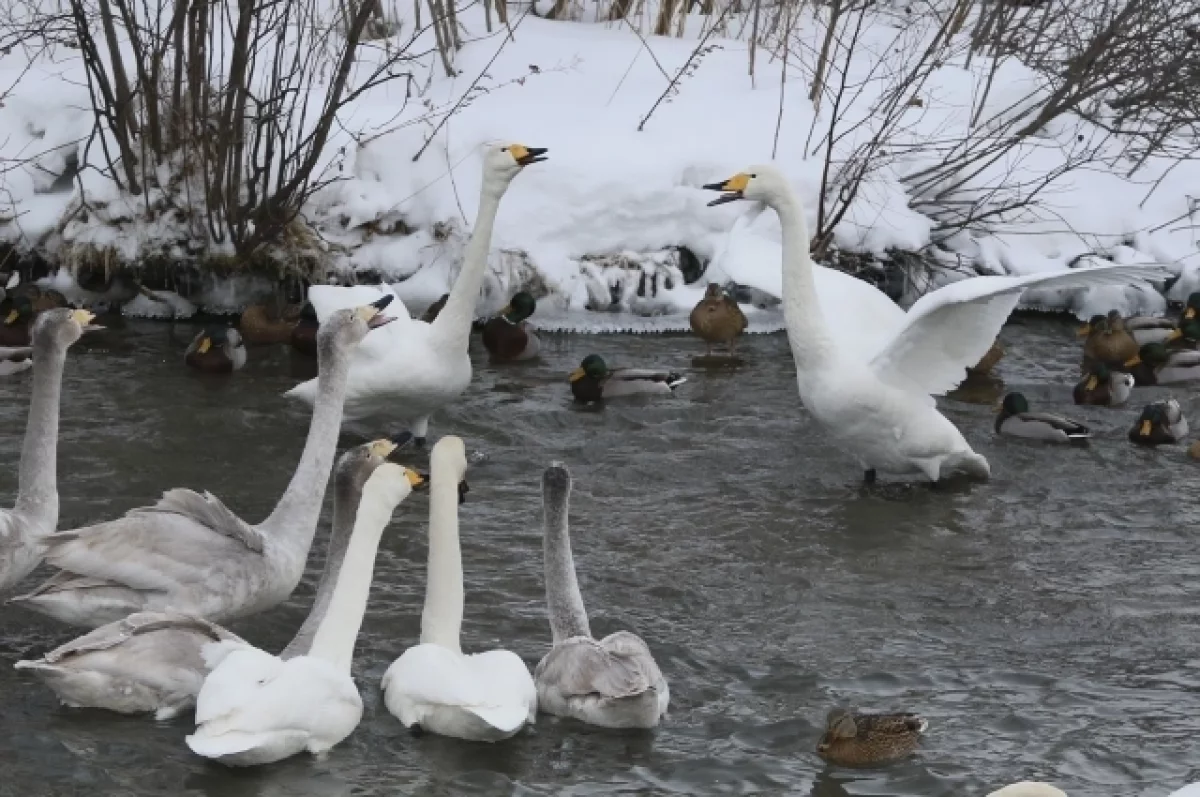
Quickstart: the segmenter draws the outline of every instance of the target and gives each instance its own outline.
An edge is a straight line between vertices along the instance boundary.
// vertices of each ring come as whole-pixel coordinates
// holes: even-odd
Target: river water
[[[779,334],[745,339],[745,366],[733,371],[693,369],[700,344],[684,336],[547,336],[540,364],[491,367],[473,340],[476,378],[463,400],[433,420],[431,435],[458,434],[491,458],[472,472],[461,522],[467,596],[463,649],[507,647],[533,667],[549,645],[541,572],[540,475],[551,459],[565,460],[576,480],[571,516],[576,564],[596,635],[627,627],[646,638],[672,688],[670,715],[655,732],[616,733],[546,717],[515,739],[491,746],[409,735],[381,704],[378,683],[388,664],[417,639],[424,582],[426,500],[418,495],[402,506],[384,539],[353,671],[367,706],[361,727],[323,762],[301,757],[254,771],[230,771],[196,757],[183,745],[191,717],[164,723],[59,707],[50,691],[10,666],[78,633],[13,606],[0,607],[0,795],[185,795],[242,796],[716,794],[974,796],[1025,777],[1052,781],[1075,796],[1159,797],[1200,776],[1200,558],[1196,551],[1195,468],[1181,446],[1137,451],[1124,437],[1142,403],[1166,391],[1138,389],[1129,409],[1074,408],[1069,397],[1080,348],[1067,321],[1022,315],[1005,327],[1001,376],[1039,407],[1067,412],[1091,425],[1097,438],[1085,449],[994,439],[991,403],[944,402],[946,411],[993,466],[990,484],[860,488],[861,471],[817,430],[798,403],[786,338]],[[251,522],[266,516],[287,482],[302,447],[308,416],[278,396],[306,373],[285,348],[252,349],[246,370],[217,379],[190,373],[181,358],[195,326],[134,322],[88,336],[69,353],[59,458],[63,529],[115,517],[177,485],[212,490]],[[878,771],[829,768],[813,753],[827,710],[840,704],[921,712],[931,725],[917,756]],[[688,370],[689,381],[672,397],[581,410],[570,403],[565,374],[591,351],[615,365],[665,365]],[[285,606],[231,626],[268,651],[284,646],[307,612],[324,549],[327,511],[305,581]],[[0,383],[0,502],[12,502],[29,388],[29,374]],[[1200,401],[1176,389],[1195,422]]]

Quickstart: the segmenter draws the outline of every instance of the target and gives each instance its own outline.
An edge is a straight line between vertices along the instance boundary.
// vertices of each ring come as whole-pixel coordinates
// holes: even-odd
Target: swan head
[[[362,502],[377,501],[392,509],[411,494],[415,485],[422,478],[413,470],[394,463],[383,462],[368,475],[363,486]]]
[[[383,309],[396,297],[389,292],[370,304],[339,310],[331,314],[327,320],[321,324],[317,336],[318,349],[333,347],[343,349],[353,347],[363,340],[368,332],[391,322],[394,318],[383,314]]]
[[[996,791],[989,793],[986,797],[1068,797],[1065,792],[1047,783],[1025,781],[1006,786]]]
[[[69,309],[47,310],[38,316],[32,330],[32,342],[35,347],[51,345],[65,348],[78,340],[85,331],[99,328],[91,323],[95,317],[90,311]]]
[[[520,291],[514,295],[508,304],[498,313],[510,322],[516,324],[532,316],[536,309],[536,300],[528,291]]]
[[[581,361],[580,366],[573,370],[569,376],[569,381],[574,382],[587,376],[596,379],[602,379],[609,375],[609,371],[605,361],[598,355],[592,354],[587,356]]]
[[[484,187],[494,191],[502,191],[507,188],[512,179],[528,165],[546,160],[547,148],[529,147],[521,144],[511,143],[506,144],[500,143],[489,146],[484,157]]]
[[[786,177],[775,167],[768,165],[750,166],[745,170],[723,181],[704,185],[703,189],[723,192],[721,196],[708,203],[709,207],[740,200],[749,200],[769,204],[789,195],[790,187]]]
[[[469,489],[465,476],[468,464],[465,445],[461,438],[454,436],[445,436],[438,440],[431,451],[430,458],[431,479],[436,481],[447,476],[456,480],[459,504],[464,503]]]

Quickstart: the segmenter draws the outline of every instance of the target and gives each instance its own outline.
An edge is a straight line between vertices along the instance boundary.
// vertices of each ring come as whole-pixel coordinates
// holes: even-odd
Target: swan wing
[[[618,632],[625,638],[615,639],[617,633],[600,641],[587,637],[575,637],[556,645],[539,663],[535,672],[535,680],[544,686],[551,685],[565,697],[596,695],[616,699],[638,695],[653,687],[662,676],[643,641],[628,632]]]
[[[169,513],[186,517],[203,526],[240,542],[253,552],[262,553],[264,546],[264,536],[259,530],[242,520],[217,497],[206,491],[203,495],[185,488],[174,488],[166,492],[156,505],[132,510],[127,514],[142,513]]]
[[[880,380],[902,389],[927,395],[943,393],[956,387],[965,377],[965,368],[975,365],[991,346],[1025,290],[1031,288],[1086,288],[1103,285],[1126,285],[1132,280],[1164,278],[1169,273],[1161,267],[1114,265],[1019,277],[986,276],[970,278],[945,286],[922,297],[908,310],[906,323],[891,340],[869,363]]]
[[[55,664],[90,653],[108,650],[120,646],[137,637],[152,634],[156,632],[172,630],[195,634],[212,642],[227,641],[240,644],[246,644],[240,637],[211,622],[202,619],[179,614],[155,612],[138,612],[118,621],[101,626],[45,654],[40,661],[50,664]]]

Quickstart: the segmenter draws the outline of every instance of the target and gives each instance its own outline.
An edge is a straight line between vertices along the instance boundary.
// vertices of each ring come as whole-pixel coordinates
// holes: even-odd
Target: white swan
[[[425,445],[430,415],[463,394],[473,374],[468,353],[468,341],[485,270],[495,218],[502,198],[512,179],[527,165],[545,160],[545,149],[513,144],[489,148],[484,159],[482,188],[475,225],[465,250],[462,267],[446,302],[432,323],[404,317],[384,334],[371,337],[356,354],[351,370],[345,406],[345,418],[351,421],[367,418],[408,420],[418,447]],[[361,301],[362,296],[378,295],[379,288],[312,286],[307,297],[322,320],[334,310]],[[311,379],[287,391],[284,396],[312,404],[317,388]]]
[[[525,663],[515,654],[504,649],[464,656],[460,647],[460,631],[464,602],[464,589],[458,530],[458,486],[468,466],[462,440],[451,435],[440,439],[431,451],[429,541],[426,596],[422,615],[420,644],[407,649],[389,668],[382,679],[386,707],[408,728],[462,739],[492,742],[512,737],[527,723],[536,721],[537,692]]]
[[[387,300],[337,313],[323,327],[318,341],[321,395],[314,409],[302,458],[287,488],[271,515],[256,527],[246,523],[215,496],[180,488],[169,490],[155,506],[134,509],[118,520],[50,535],[45,559],[61,570],[34,591],[15,600],[30,608],[70,624],[94,628],[140,611],[172,612],[222,622],[268,609],[287,599],[301,578],[317,524],[336,449],[341,420],[341,410],[351,350],[372,330],[392,320],[380,312]]]
[[[362,700],[350,674],[354,648],[368,599],[379,542],[394,510],[423,479],[413,471],[391,463],[383,463],[366,479],[355,517],[353,531],[324,614],[305,653],[286,659],[247,646],[224,642],[205,646],[203,656],[212,669],[196,699],[196,731],[185,740],[193,752],[231,766],[252,766],[274,762],[307,751],[318,756],[342,741],[356,728],[363,711]]]
[[[1200,783],[1193,783],[1171,793],[1168,797],[1200,797]],[[1066,797],[1064,794],[1062,797]]]
[[[33,366],[32,355],[33,351],[32,347],[6,347],[0,346],[0,377],[13,375],[24,371]]]
[[[878,470],[899,474],[921,473],[934,482],[955,469],[983,479],[991,476],[987,459],[974,452],[954,425],[939,412],[931,395],[949,391],[962,381],[966,367],[974,365],[987,352],[1026,288],[1055,288],[1127,283],[1130,279],[1166,277],[1165,269],[1147,266],[1110,266],[1023,277],[976,277],[942,287],[922,297],[907,311],[906,322],[883,349],[868,359],[844,346],[830,333],[817,294],[809,251],[809,235],[801,205],[784,176],[765,164],[703,188],[725,192],[710,205],[745,199],[761,201],[778,212],[783,236],[783,306],[802,402],[815,419],[860,462],[869,483]]]
[[[61,386],[67,348],[80,338],[95,316],[84,310],[55,309],[43,312],[33,326],[31,344],[36,359],[31,401],[19,467],[17,499],[13,510],[0,510],[0,593],[5,593],[31,572],[41,562],[46,538],[55,531],[59,517],[59,503],[56,478],[56,466]]]
[[[1024,781],[1009,785],[988,794],[987,797],[1067,797],[1066,793],[1054,786],[1041,782]]]
[[[209,670],[200,651],[209,643],[226,641],[249,644],[220,626],[196,617],[160,612],[140,612],[102,626],[45,654],[41,659],[19,661],[14,666],[38,676],[67,706],[99,708],[127,714],[154,712],[156,719],[165,720],[192,706]],[[397,446],[390,440],[378,440],[347,450],[339,460],[335,469],[334,518],[325,565],[310,613],[293,640],[280,655],[285,659],[307,652],[318,627],[326,612],[352,532],[364,482]]]
[[[568,528],[568,506],[572,483],[568,469],[556,461],[543,474],[544,539],[544,563],[548,611],[553,640],[552,650],[538,663],[534,674],[539,708],[546,713],[573,718],[606,728],[655,728],[668,708],[670,690],[645,641],[628,631],[618,631],[598,641],[593,638],[575,573]]]

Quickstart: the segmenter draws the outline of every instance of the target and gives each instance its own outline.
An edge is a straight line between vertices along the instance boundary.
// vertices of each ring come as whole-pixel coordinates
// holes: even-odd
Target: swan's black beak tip
[[[394,294],[386,294],[370,304],[378,310],[382,310],[388,306],[395,298]]]
[[[462,480],[458,486],[458,499],[460,505],[466,502],[466,496],[470,489],[466,480]]]
[[[548,148],[531,147],[527,147],[525,155],[518,159],[519,165],[524,166],[547,160],[546,155]]]

